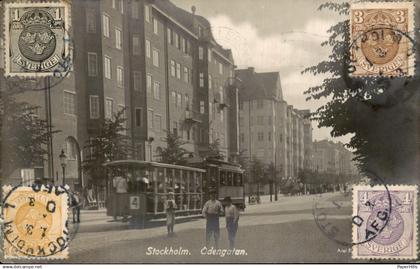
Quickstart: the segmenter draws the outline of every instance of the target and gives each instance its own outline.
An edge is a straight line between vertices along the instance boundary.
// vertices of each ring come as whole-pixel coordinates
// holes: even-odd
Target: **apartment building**
[[[345,148],[341,142],[336,143],[331,141],[325,140],[319,141],[313,141],[313,149],[314,153],[313,160],[313,169],[321,173],[325,173],[339,175],[357,175],[358,171],[354,162],[352,161],[353,157],[353,153]]]
[[[110,118],[120,110],[125,110],[127,133],[135,150],[126,157],[138,159],[158,161],[159,151],[166,147],[165,139],[169,132],[177,134],[186,142],[185,148],[192,153],[190,157],[205,158],[210,144],[218,139],[225,160],[233,160],[238,151],[238,133],[237,120],[238,100],[237,89],[233,81],[234,64],[231,51],[220,46],[212,36],[210,23],[203,17],[195,14],[195,7],[191,12],[178,8],[168,0],[114,0],[92,1],[73,0],[71,4],[72,28],[71,36],[74,53],[72,73],[57,85],[54,78],[49,79],[52,85],[49,96],[51,107],[47,112],[46,91],[26,91],[21,95],[21,99],[39,107],[38,113],[41,118],[48,118],[48,113],[55,128],[62,131],[53,136],[50,157],[44,164],[44,178],[54,179],[57,183],[61,183],[61,170],[58,157],[62,149],[69,158],[66,170],[66,184],[88,186],[90,179],[81,172],[81,162],[90,156],[90,152],[83,149],[97,133],[100,121],[105,118]],[[4,85],[6,80],[1,75],[0,85]]]
[[[240,104],[239,115],[239,129],[240,149],[250,160],[254,158],[260,159],[263,163],[268,164],[273,163],[283,179],[296,178],[300,170],[310,166],[310,158],[312,154],[312,130],[311,123],[308,117],[310,110],[298,110],[287,104],[283,97],[279,73],[278,72],[256,73],[253,67],[248,69],[236,70],[236,76],[241,82],[239,88],[239,100]]]

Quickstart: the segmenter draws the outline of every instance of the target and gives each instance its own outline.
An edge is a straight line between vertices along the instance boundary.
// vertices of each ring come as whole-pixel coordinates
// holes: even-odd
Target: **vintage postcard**
[[[415,0],[21,0],[0,0],[0,168],[1,202],[0,262],[6,266],[18,264],[59,267],[63,264],[82,266],[166,264],[296,264],[303,266],[317,264],[398,264],[398,269],[415,269],[420,260],[418,235],[420,167],[420,101],[420,2]]]

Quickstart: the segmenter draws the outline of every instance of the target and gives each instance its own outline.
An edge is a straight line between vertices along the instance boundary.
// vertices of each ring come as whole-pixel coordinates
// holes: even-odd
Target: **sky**
[[[314,65],[327,58],[331,51],[329,47],[321,47],[320,43],[328,38],[327,30],[337,22],[346,19],[329,10],[318,11],[318,7],[326,0],[194,0],[170,0],[176,5],[191,12],[191,6],[196,6],[196,14],[203,16],[211,22],[214,37],[223,47],[232,49],[235,63],[239,68],[255,67],[255,72],[269,72],[276,71],[280,72],[281,81],[284,99],[290,104],[299,109],[309,109],[313,111],[321,105],[325,104],[326,100],[312,101],[306,101],[306,96],[302,93],[311,86],[319,85],[324,77],[315,77],[309,74],[302,75],[301,71],[305,68]],[[351,136],[332,138],[330,134],[330,129],[317,127],[317,123],[313,122],[313,136],[315,140],[328,139],[347,143]]]

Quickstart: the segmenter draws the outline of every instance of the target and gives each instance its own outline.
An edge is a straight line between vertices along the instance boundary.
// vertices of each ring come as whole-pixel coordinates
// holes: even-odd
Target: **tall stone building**
[[[300,170],[311,167],[312,145],[312,129],[310,120],[308,118],[309,110],[299,110],[295,109],[284,100],[281,86],[280,77],[278,72],[261,73],[256,73],[253,67],[248,69],[236,70],[236,75],[239,80],[239,128],[240,150],[250,161],[254,158],[260,159],[266,165],[273,163],[279,172],[282,179],[297,179]]]
[[[131,158],[156,161],[159,151],[166,147],[165,139],[170,132],[179,135],[186,143],[185,148],[198,158],[206,156],[210,144],[218,139],[225,160],[233,160],[238,152],[238,101],[237,90],[233,81],[234,63],[231,50],[220,47],[212,35],[210,22],[195,13],[195,7],[191,12],[178,8],[168,0],[109,0],[95,1],[71,0],[72,31],[70,35],[74,54],[72,73],[59,83],[56,78],[50,78],[50,91],[26,91],[18,96],[19,100],[25,101],[40,108],[35,113],[42,118],[50,118],[55,128],[62,131],[53,136],[49,158],[43,165],[45,178],[61,183],[61,170],[58,156],[63,149],[69,159],[66,168],[66,183],[84,187],[89,185],[89,178],[81,172],[81,163],[91,155],[84,147],[98,132],[100,120],[111,117],[120,110],[125,109],[127,133],[135,150]],[[8,90],[5,77],[0,75],[1,90]],[[2,178],[10,178],[11,170],[3,173]]]

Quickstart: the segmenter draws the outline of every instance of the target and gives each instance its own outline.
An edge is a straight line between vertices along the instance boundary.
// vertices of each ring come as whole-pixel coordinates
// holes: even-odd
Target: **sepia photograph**
[[[420,0],[34,0],[0,0],[0,260],[3,268],[55,268],[70,264],[75,267],[147,265],[154,264],[349,264],[353,267],[387,264],[399,269],[416,269],[420,261],[418,236],[420,167]]]

